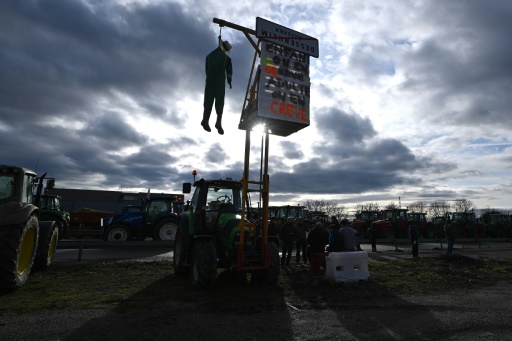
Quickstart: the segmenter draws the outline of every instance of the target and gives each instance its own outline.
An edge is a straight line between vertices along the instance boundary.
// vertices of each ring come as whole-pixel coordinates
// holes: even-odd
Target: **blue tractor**
[[[110,217],[102,219],[102,238],[106,241],[144,240],[148,237],[158,241],[165,240],[174,240],[179,224],[180,219],[178,215],[183,204],[183,200],[182,196],[176,195],[151,195],[145,199],[142,206],[127,206],[122,212]]]

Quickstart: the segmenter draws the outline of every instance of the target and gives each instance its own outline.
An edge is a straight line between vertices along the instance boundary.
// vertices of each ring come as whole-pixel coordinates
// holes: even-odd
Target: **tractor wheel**
[[[381,233],[382,237],[385,239],[389,239],[393,240],[395,237],[395,231],[391,228],[385,228]]]
[[[435,238],[436,236],[436,231],[433,225],[427,225],[425,229],[425,237],[429,239]]]
[[[269,269],[264,271],[264,280],[265,284],[274,285],[277,281],[279,277],[280,273],[280,259],[278,247],[273,243],[269,243]]]
[[[178,224],[175,220],[171,219],[164,219],[155,226],[155,228],[153,232],[153,239],[159,241],[164,240],[168,240],[172,241],[175,240],[178,229]]]
[[[177,232],[174,246],[173,259],[173,266],[175,275],[181,276],[189,274],[190,270],[189,266],[185,265],[186,261],[185,256],[184,258],[186,245],[185,241],[186,235],[186,227],[182,227]]]
[[[123,225],[119,224],[114,224],[110,226],[106,229],[105,236],[105,240],[108,241],[126,241],[130,239],[131,235],[129,228]]]
[[[474,233],[475,234],[475,238],[479,238],[480,239],[485,238],[486,234],[485,235],[485,230],[482,228],[478,228],[480,229],[476,229]]]
[[[193,285],[202,288],[211,288],[215,285],[217,274],[217,258],[215,244],[211,241],[204,241],[198,240],[194,245],[191,276]]]
[[[461,228],[457,229],[454,232],[456,236],[456,238],[467,238],[467,233],[465,229]]]
[[[263,270],[256,270],[251,272],[251,283],[262,284],[275,285],[279,277],[280,273],[280,261],[279,250],[276,244],[272,242],[268,243],[269,251],[269,269]]]
[[[44,233],[46,239],[39,240],[39,244],[37,253],[35,259],[34,264],[34,268],[38,270],[44,270],[48,269],[54,258],[58,240],[59,240],[59,229],[57,224],[50,223],[48,227],[49,231],[43,231],[43,222],[40,227],[40,235],[42,238]]]
[[[4,289],[14,290],[25,284],[33,266],[36,255],[39,231],[39,226],[37,217],[31,216],[23,227],[18,226],[9,228],[5,227],[0,229],[0,287]]]
[[[502,228],[499,228],[496,233],[496,237],[499,238],[504,238],[508,237],[508,233],[506,233],[506,230]]]
[[[59,240],[63,239],[65,236],[67,232],[66,225],[65,223],[59,220],[55,220],[54,224],[57,226],[58,232],[58,236]]]

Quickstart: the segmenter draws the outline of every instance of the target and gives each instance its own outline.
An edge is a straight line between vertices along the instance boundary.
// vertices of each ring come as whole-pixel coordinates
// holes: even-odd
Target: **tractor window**
[[[9,175],[4,175],[0,176],[0,200],[3,199],[9,198],[9,197],[13,196],[14,184],[14,177]]]
[[[44,209],[48,208],[48,198],[45,196],[41,196],[39,206],[40,208]]]
[[[401,211],[397,212],[397,220],[402,221],[406,219],[406,211]]]
[[[33,195],[32,191],[33,187],[33,176],[27,175],[27,173],[24,177],[23,187],[24,186],[22,195],[21,200],[24,203],[32,203],[33,201]]]
[[[60,210],[60,202],[59,198],[55,197],[54,199],[53,197],[54,209],[56,210]]]
[[[241,211],[241,190],[234,189],[228,188],[210,187],[208,188],[207,203],[209,211],[218,211],[221,204],[225,203],[229,203],[234,205],[237,211]]]

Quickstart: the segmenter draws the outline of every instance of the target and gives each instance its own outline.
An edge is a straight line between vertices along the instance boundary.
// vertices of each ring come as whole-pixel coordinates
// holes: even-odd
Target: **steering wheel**
[[[220,202],[222,201],[224,203],[230,203],[231,201],[230,197],[226,195],[221,195],[223,196],[219,196],[216,201]]]

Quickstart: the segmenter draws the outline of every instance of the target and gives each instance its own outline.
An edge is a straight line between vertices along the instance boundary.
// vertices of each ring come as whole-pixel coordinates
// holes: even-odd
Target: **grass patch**
[[[290,269],[282,271],[278,285],[272,288],[249,285],[229,272],[219,269],[218,284],[212,291],[203,291],[191,287],[189,277],[174,276],[171,261],[142,262],[128,261],[55,263],[45,272],[37,272],[31,275],[26,285],[13,292],[0,293],[0,315],[11,314],[22,314],[54,310],[77,309],[111,309],[124,312],[143,312],[158,304],[170,301],[198,305],[199,309],[203,308],[216,309],[223,313],[238,311],[244,313],[250,308],[267,310],[280,309],[285,303],[300,307],[357,303],[366,300],[374,301],[409,294],[431,294],[466,291],[496,284],[500,281],[512,282],[512,260],[474,259],[455,255],[450,257],[444,256],[430,258],[371,261],[369,265],[370,281],[355,283],[339,283],[312,277],[307,267],[297,271]]]

